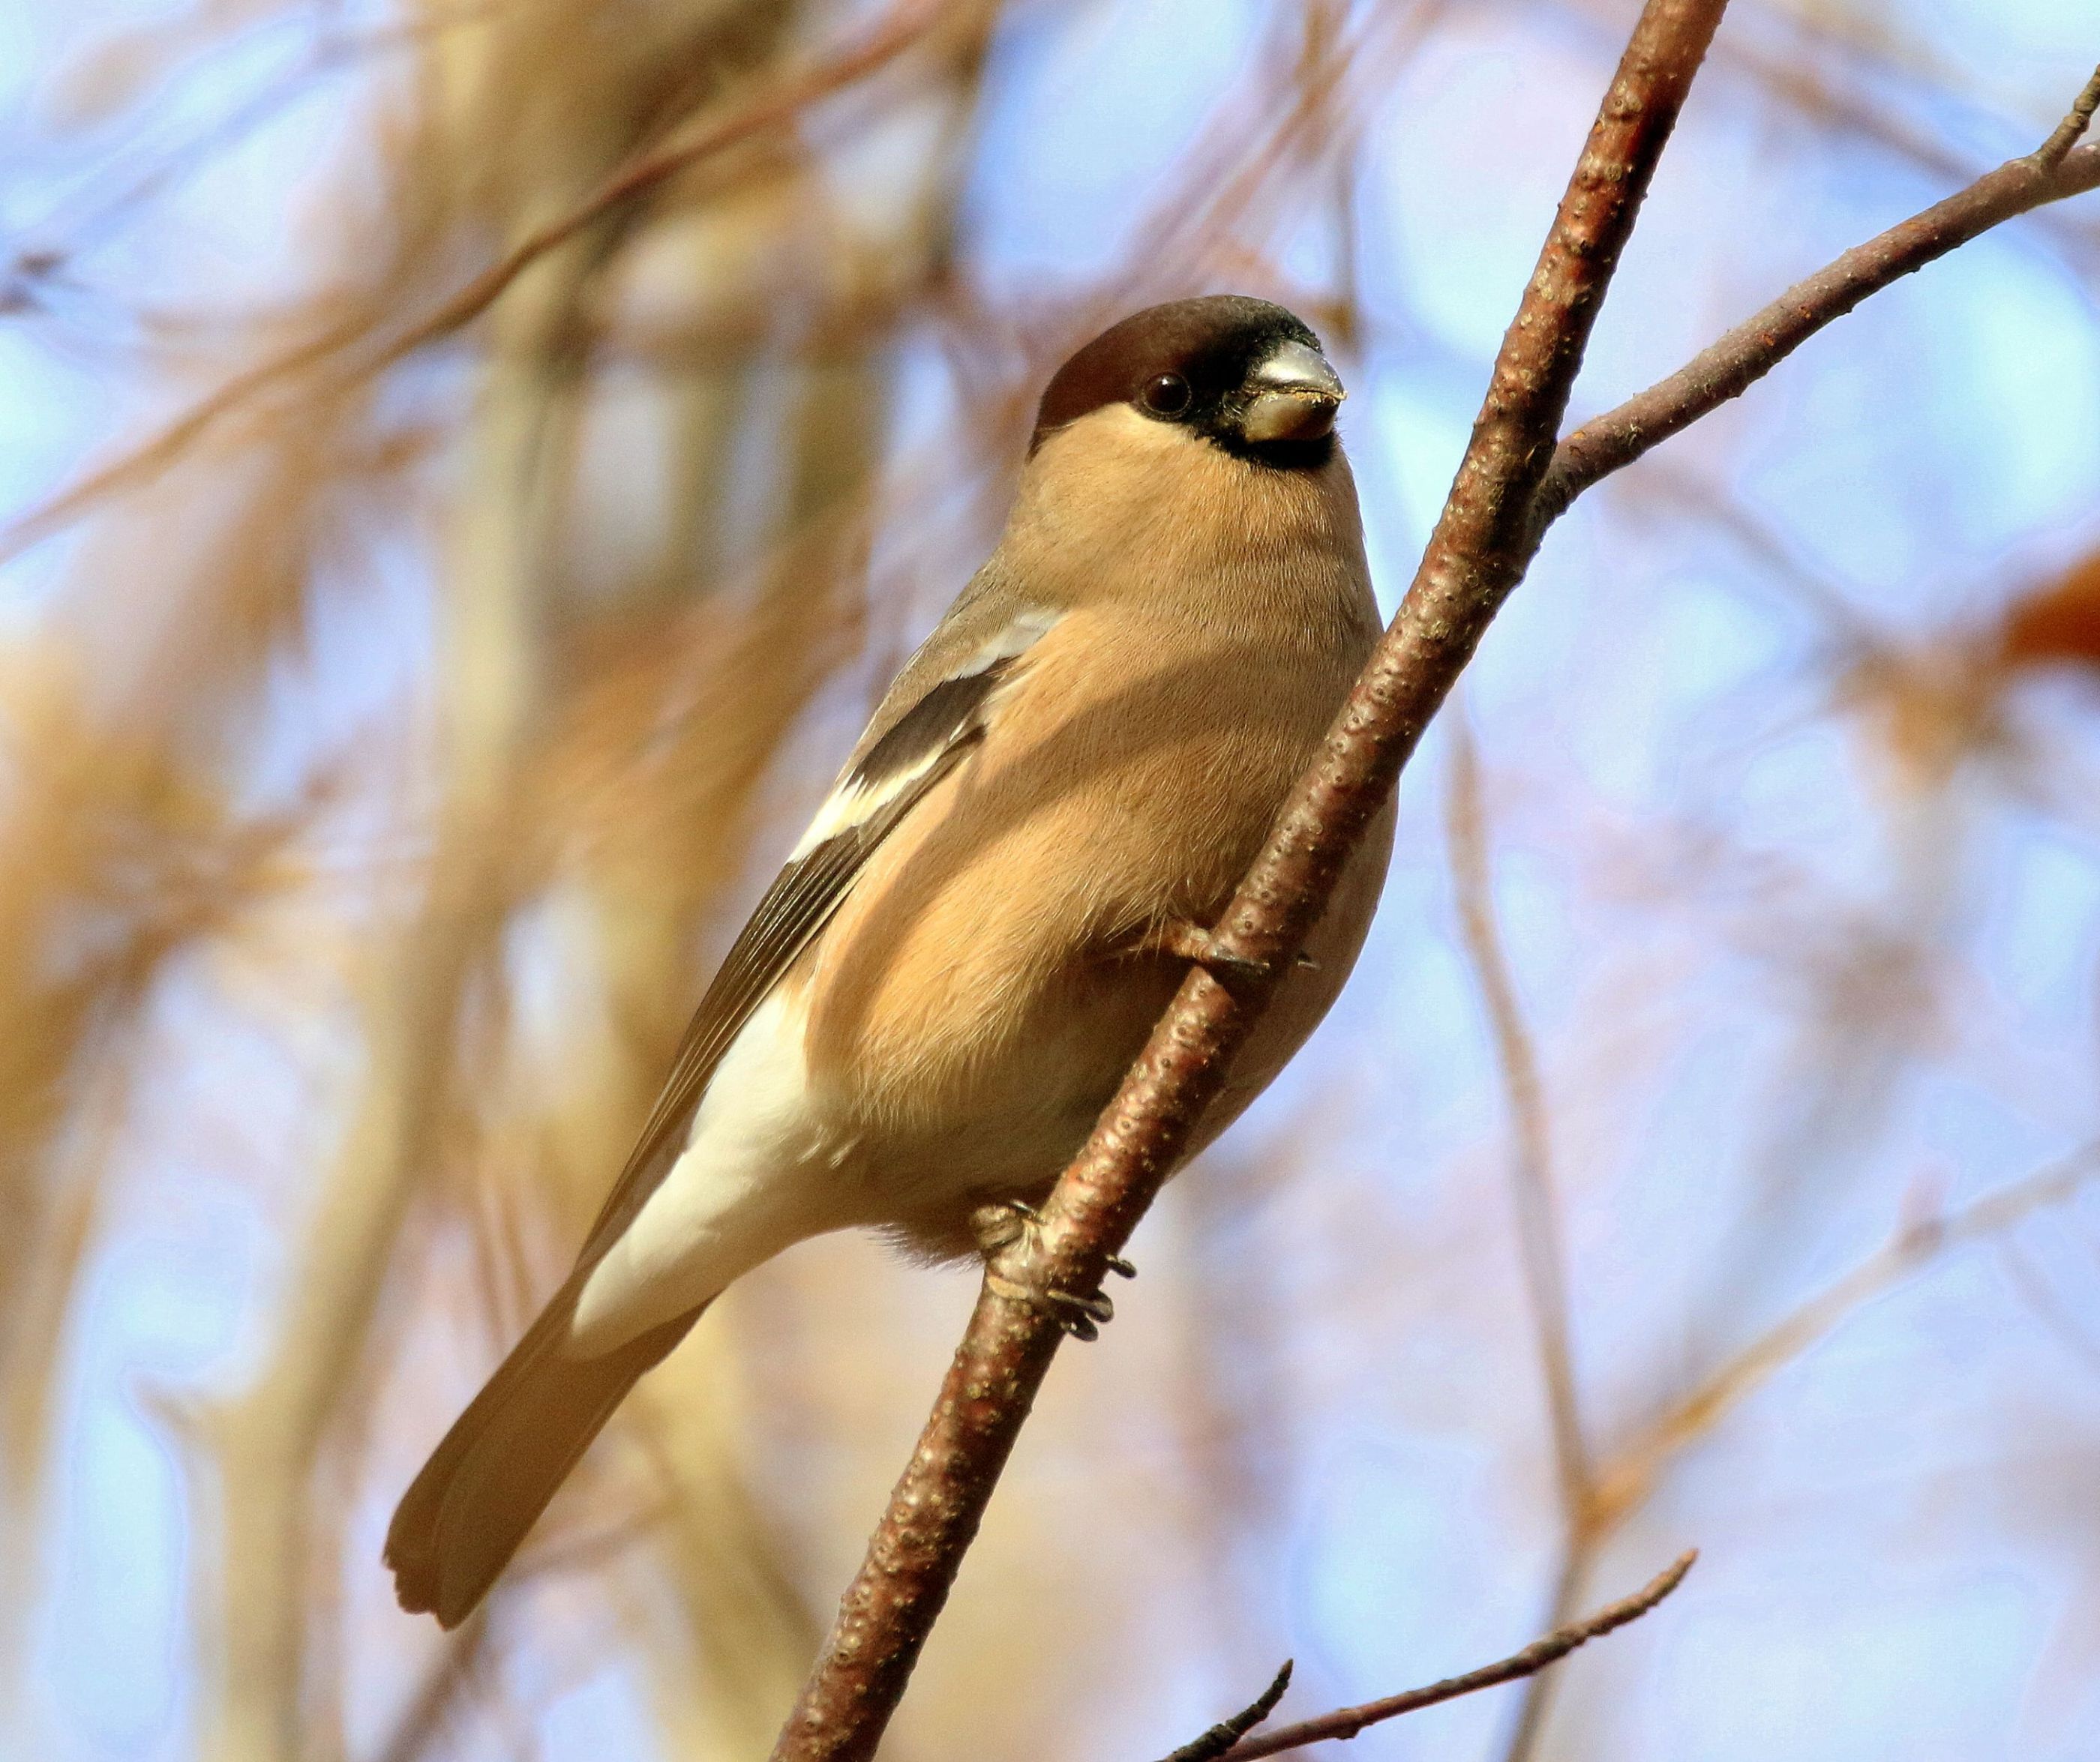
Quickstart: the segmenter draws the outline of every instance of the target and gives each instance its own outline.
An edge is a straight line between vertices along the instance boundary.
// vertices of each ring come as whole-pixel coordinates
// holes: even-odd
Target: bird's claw
[[[1034,1306],[1047,1314],[1065,1334],[1086,1342],[1098,1339],[1100,1328],[1114,1319],[1114,1302],[1099,1289],[1088,1295],[1020,1283],[987,1267],[986,1287],[999,1297]],[[1044,1220],[1039,1209],[1017,1197],[990,1201],[979,1214],[978,1233],[990,1260],[995,1246],[1009,1244],[1013,1238],[991,1227],[990,1220],[1003,1218],[1018,1219],[1022,1234],[1038,1231]],[[1136,1277],[1136,1267],[1120,1254],[1105,1257],[1105,1270],[1127,1280]]]
[[[1146,939],[1145,948],[1190,962],[1201,967],[1229,991],[1241,991],[1261,981],[1269,971],[1267,963],[1220,948],[1215,933],[1190,920],[1171,920]]]
[[[1087,1296],[1057,1289],[1046,1289],[1024,1285],[996,1274],[986,1274],[986,1287],[998,1296],[1037,1308],[1047,1315],[1063,1333],[1086,1342],[1098,1339],[1100,1328],[1114,1318],[1113,1302],[1100,1292]]]
[[[1213,945],[1196,958],[1197,962],[1227,990],[1243,989],[1259,982],[1268,971],[1266,963],[1217,949]]]
[[[1067,1334],[1084,1342],[1098,1339],[1100,1328],[1114,1319],[1114,1302],[1104,1293],[1097,1292],[1088,1297],[1054,1288],[1042,1293],[1043,1300],[1049,1306],[1052,1319]]]
[[[1039,1228],[1044,1220],[1039,1209],[1018,1198],[1008,1198],[993,1202],[992,1210],[1009,1214],[1020,1219],[1025,1227]],[[1127,1280],[1135,1280],[1138,1270],[1132,1261],[1120,1254],[1110,1254],[1105,1261],[1105,1271]]]
[[[1036,1308],[1047,1315],[1064,1333],[1085,1342],[1098,1339],[1100,1328],[1114,1318],[1114,1302],[1103,1292],[1083,1294],[1057,1288],[1046,1288],[1024,1284],[989,1271],[985,1277],[987,1288],[998,1296]]]

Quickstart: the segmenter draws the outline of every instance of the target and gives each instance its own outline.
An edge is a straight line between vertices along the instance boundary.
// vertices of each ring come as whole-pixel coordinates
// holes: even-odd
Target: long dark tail
[[[573,1359],[562,1352],[580,1280],[572,1279],[546,1309],[451,1428],[403,1497],[389,1529],[384,1557],[395,1573],[399,1601],[408,1612],[432,1612],[444,1628],[457,1627],[479,1604],[604,1422],[638,1380],[677,1346],[702,1311],[697,1308],[600,1357]]]

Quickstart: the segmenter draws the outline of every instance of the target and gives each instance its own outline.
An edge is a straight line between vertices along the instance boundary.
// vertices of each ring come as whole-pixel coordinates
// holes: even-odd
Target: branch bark
[[[1297,791],[1219,927],[1219,941],[1255,976],[1230,993],[1199,970],[1191,974],[1077,1160],[1059,1180],[1039,1230],[1025,1234],[993,1266],[915,1452],[895,1489],[810,1679],[775,1747],[774,1762],[871,1757],[939,1611],[1060,1340],[1056,1325],[1039,1307],[1003,1291],[1093,1288],[1166,1178],[1238,1050],[1327,900],[1341,869],[1530,555],[1529,513],[1605,288],[1727,0],[1648,0],[1610,86],[1495,365],[1488,394],[1437,527],[1393,624],[1338,718],[1321,761]]]

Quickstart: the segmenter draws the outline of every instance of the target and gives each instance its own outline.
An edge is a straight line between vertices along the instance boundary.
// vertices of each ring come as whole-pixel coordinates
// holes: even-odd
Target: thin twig
[[[1793,1310],[1723,1363],[1599,1467],[1585,1523],[1569,1530],[1551,1606],[1556,1621],[1573,1607],[1584,1578],[1606,1543],[1648,1500],[1671,1463],[1734,1407],[1866,1302],[1955,1244],[2001,1235],[2035,1212],[2067,1200],[2100,1174],[2100,1147],[2093,1147],[1986,1196],[1950,1216],[1911,1223],[1883,1249]],[[1549,1677],[1533,1681],[1502,1753],[1502,1762],[1528,1762],[1543,1736],[1549,1703],[1541,1687]]]
[[[2004,222],[2037,207],[2100,186],[2100,143],[2073,149],[2050,165],[2038,153],[2009,161],[1957,193],[1847,252],[1793,287],[1667,377],[1598,417],[1586,421],[1558,445],[1533,504],[1533,543],[1582,491],[1747,390],[1811,337],[1873,294]]]
[[[810,106],[876,72],[925,37],[944,15],[957,10],[951,0],[912,0],[899,7],[858,42],[817,64],[791,75],[730,115],[686,140],[666,146],[611,175],[597,191],[574,208],[531,233],[504,257],[466,284],[441,307],[390,343],[377,363],[382,368],[463,327],[485,311],[536,260],[711,157],[794,119]]]
[[[1520,1258],[1546,1398],[1561,1507],[1564,1553],[1546,1619],[1555,1628],[1570,1620],[1587,1577],[1595,1545],[1594,1467],[1585,1434],[1573,1360],[1564,1245],[1552,1172],[1548,1114],[1534,1042],[1522,1015],[1495,913],[1476,743],[1468,720],[1462,712],[1452,720],[1446,826],[1461,933],[1488,1012],[1511,1118],[1514,1143],[1510,1172]],[[1528,1762],[1547,1715],[1552,1676],[1532,1676],[1517,1713],[1502,1762]]]
[[[1597,310],[1726,0],[1648,0],[1609,89],[1495,365],[1488,395],[1442,516],[1401,610],[1334,726],[1321,760],[1299,788],[1220,923],[1219,940],[1252,977],[1229,993],[1200,971],[1191,975],[1043,1211],[1044,1223],[998,1258],[915,1448],[842,1603],[831,1636],[774,1751],[775,1762],[870,1758],[902,1693],[1060,1341],[1055,1324],[1037,1305],[1002,1292],[1093,1289],[1168,1174],[1365,832],[1390,795],[1398,772],[1524,566],[1530,497],[1546,465]]]
[[[378,1752],[379,1762],[423,1762],[440,1739],[447,1736],[458,1701],[480,1674],[486,1663],[490,1622],[487,1610],[479,1610],[465,1626],[449,1636]]]
[[[1242,1738],[1269,1716],[1287,1688],[1294,1670],[1294,1660],[1286,1659],[1261,1695],[1238,1713],[1215,1725],[1188,1744],[1176,1749],[1162,1762],[1215,1762],[1232,1753]]]
[[[2000,1258],[2011,1277],[2015,1290],[2032,1315],[2090,1372],[2100,1374],[2100,1341],[2096,1341],[2059,1300],[2042,1275],[2014,1238],[2008,1236],[1999,1244]]]
[[[2100,67],[2096,67],[2095,72],[2056,130],[2032,156],[2035,164],[2044,171],[2052,170],[2063,161],[2085,132],[2100,104]]]
[[[1334,1711],[1249,1738],[1223,1753],[1220,1762],[1251,1762],[1313,1742],[1352,1738],[1371,1725],[1507,1683],[1532,1677],[1584,1645],[1648,1614],[1677,1589],[1698,1557],[1694,1550],[1687,1552],[1638,1592],[1559,1628],[1495,1663],[1410,1691]]]

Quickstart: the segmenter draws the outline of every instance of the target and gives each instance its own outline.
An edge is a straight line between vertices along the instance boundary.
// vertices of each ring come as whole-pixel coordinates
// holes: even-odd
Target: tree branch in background
[[[1590,1498],[1594,1479],[1583,1426],[1573,1363],[1563,1234],[1554,1183],[1547,1112],[1535,1045],[1523,1015],[1497,922],[1476,742],[1462,711],[1454,711],[1451,725],[1449,780],[1446,803],[1447,839],[1462,940],[1489,1016],[1511,1124],[1511,1184],[1524,1280],[1546,1393],[1564,1513],[1570,1526],[1579,1525]]]
[[[1416,1689],[1331,1712],[1242,1741],[1224,1749],[1203,1747],[1214,1734],[1237,1724],[1245,1731],[1264,1717],[1289,1681],[1288,1663],[1265,1695],[1243,1713],[1164,1760],[1171,1762],[1255,1762],[1313,1742],[1352,1738],[1373,1725],[1510,1682],[1533,1677],[1581,1646],[1649,1613],[1677,1589],[1696,1560],[1696,1551],[1689,1551],[1637,1592],[1555,1630],[1501,1661]]]
[[[1218,942],[1254,976],[1233,993],[1194,971],[1045,1209],[1043,1224],[996,1261],[913,1456],[891,1497],[821,1655],[774,1750],[775,1762],[871,1757],[903,1691],[1060,1340],[1044,1307],[1003,1291],[1093,1290],[1167,1174],[1367,826],[1529,557],[1529,508],[1599,306],[1652,174],[1725,6],[1725,0],[1648,0],[1608,90],[1495,365],[1487,399],[1436,531],[1394,623],[1340,714],[1321,761],[1299,787],[1218,927]]]
[[[2001,1237],[2036,1213],[2066,1203],[2100,1177],[2100,1145],[2092,1146],[1952,1212],[1910,1222],[1877,1252],[1803,1302],[1704,1377],[1599,1469],[1595,1514],[1599,1544],[1648,1499],[1664,1468],[1746,1397],[1866,1303],[1955,1247]]]
[[[1606,1469],[1569,1541],[1569,1569],[1585,1568],[1608,1535],[1647,1499],[1663,1468],[1749,1392],[1866,1302],[1953,1246],[2000,1237],[2038,1211],[2067,1202],[2100,1174],[2100,1148],[2091,1148],[1943,1216],[1912,1222],[1875,1254],[1793,1311],[1708,1376],[1639,1435]],[[1423,1688],[1332,1712],[1221,1747],[1220,1733],[1251,1731],[1275,1705],[1289,1681],[1289,1663],[1257,1703],[1166,1758],[1164,1762],[1251,1762],[1322,1740],[1352,1738],[1370,1725],[1502,1684],[1529,1678],[1535,1686],[1545,1668],[1582,1645],[1650,1612],[1676,1589],[1697,1558],[1689,1551],[1640,1591],[1579,1620],[1568,1621],[1507,1659]],[[1542,1722],[1524,1720],[1506,1756],[1534,1743]],[[1576,1571],[1564,1569],[1562,1585],[1573,1582]]]
[[[1447,841],[1462,940],[1489,1018],[1514,1138],[1510,1168],[1511,1199],[1525,1292],[1551,1430],[1561,1515],[1562,1559],[1546,1619],[1557,1629],[1571,1619],[1587,1580],[1590,1556],[1583,1543],[1594,1530],[1597,1477],[1584,1429],[1573,1355],[1564,1245],[1552,1174],[1548,1115],[1533,1039],[1523,1015],[1502,940],[1494,900],[1476,749],[1468,720],[1460,713],[1452,720],[1446,809]],[[1551,1676],[1533,1675],[1516,1712],[1503,1762],[1525,1762],[1549,1710]]]
[[[1882,1249],[1800,1305],[1705,1375],[1599,1465],[1581,1522],[1568,1530],[1555,1595],[1555,1610],[1568,1606],[1605,1544],[1648,1500],[1676,1460],[1758,1388],[1849,1318],[1857,1309],[1955,1246],[1995,1238],[2010,1243],[2010,1231],[2036,1213],[2068,1202],[2100,1175],[2100,1146],[2080,1152],[1949,1214],[1909,1222]],[[1533,1753],[1543,1733],[1546,1703],[1536,1692],[1536,1678],[1502,1755],[1502,1762],[1520,1762]]]
[[[546,255],[709,159],[792,121],[809,108],[883,69],[951,19],[975,20],[984,9],[979,0],[905,0],[856,43],[780,80],[707,128],[641,156],[615,173],[578,205],[531,231],[436,309],[370,351],[360,350],[375,328],[372,314],[361,310],[223,384],[149,438],[0,528],[0,562],[6,562],[60,530],[102,497],[149,479],[170,465],[220,422],[269,390],[315,368],[338,363],[343,386],[364,379],[459,331],[487,312],[527,270]]]

